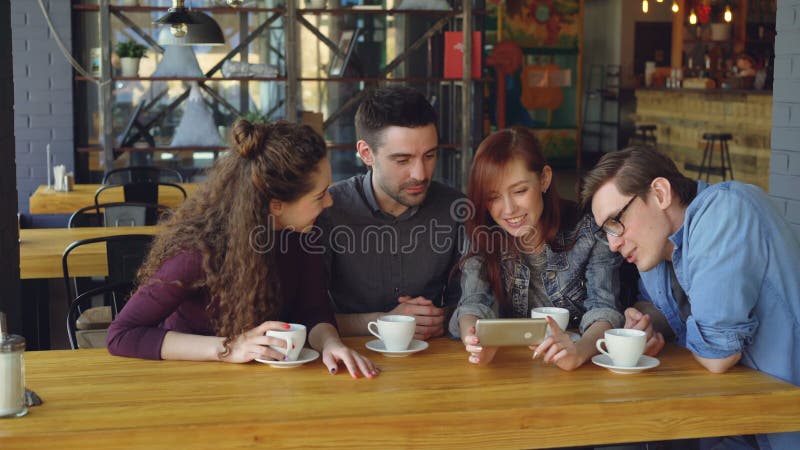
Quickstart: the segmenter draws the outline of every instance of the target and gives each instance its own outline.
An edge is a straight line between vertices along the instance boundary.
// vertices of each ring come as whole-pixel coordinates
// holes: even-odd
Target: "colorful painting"
[[[505,0],[503,18],[503,39],[509,39],[514,41],[524,48],[548,48],[577,49],[580,35],[580,0]],[[496,22],[498,6],[491,1],[487,5],[490,18],[489,23]]]
[[[505,95],[505,126],[523,126],[534,130],[552,164],[563,168],[576,165],[577,144],[579,133],[578,114],[580,55],[582,32],[581,0],[506,0],[497,2],[493,0],[487,3],[488,14],[486,38],[487,42],[512,41],[521,48],[523,55],[521,67],[503,77],[503,88]],[[490,104],[494,106],[498,97],[498,83],[490,87]],[[493,109],[490,114],[496,125],[498,115]]]

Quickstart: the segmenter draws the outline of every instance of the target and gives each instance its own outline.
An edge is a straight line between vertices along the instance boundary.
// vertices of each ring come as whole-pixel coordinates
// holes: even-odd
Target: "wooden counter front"
[[[672,158],[683,173],[693,179],[697,178],[697,167],[701,164],[705,142],[702,138],[704,132],[724,132],[733,134],[733,139],[729,144],[735,180],[756,185],[767,191],[769,186],[769,169],[771,149],[772,111],[772,95],[765,91],[674,89],[638,89],[636,93],[637,107],[634,119],[637,124],[652,124],[658,127],[656,132],[659,148]],[[719,166],[719,153],[715,153],[712,165]],[[721,181],[721,176],[711,175],[710,182]]]

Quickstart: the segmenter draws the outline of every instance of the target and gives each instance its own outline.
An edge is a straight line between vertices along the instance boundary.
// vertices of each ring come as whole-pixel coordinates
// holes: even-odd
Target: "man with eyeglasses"
[[[585,177],[581,197],[584,207],[590,207],[595,220],[607,235],[610,249],[618,252],[640,271],[640,296],[654,304],[665,316],[679,344],[689,349],[699,363],[714,373],[723,373],[737,363],[762,371],[796,385],[800,385],[800,245],[796,234],[778,212],[769,197],[758,187],[733,181],[711,185],[684,177],[669,158],[649,148],[634,148],[605,155]],[[800,448],[800,433],[756,435],[757,444],[743,436],[725,438],[725,445],[741,448]],[[644,329],[653,337],[652,327],[636,311],[626,311],[626,327]],[[647,349],[653,355],[664,343]]]

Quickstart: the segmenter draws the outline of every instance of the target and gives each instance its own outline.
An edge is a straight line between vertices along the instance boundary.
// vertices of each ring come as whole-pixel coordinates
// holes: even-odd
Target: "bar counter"
[[[657,126],[656,134],[659,148],[674,160],[680,170],[690,177],[697,178],[697,168],[701,162],[705,143],[702,138],[703,132],[730,132],[734,137],[729,143],[734,175],[736,180],[756,185],[767,191],[769,186],[769,172],[772,120],[772,91],[728,89],[673,89],[641,88],[636,90],[637,106],[634,121],[638,124],[652,124]],[[719,166],[719,154],[715,152],[712,166]],[[710,182],[721,181],[721,176],[711,175]]]

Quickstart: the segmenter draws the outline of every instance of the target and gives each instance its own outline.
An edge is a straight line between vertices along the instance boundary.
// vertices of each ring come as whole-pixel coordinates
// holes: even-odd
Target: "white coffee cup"
[[[305,325],[297,324],[289,324],[291,328],[284,330],[271,330],[267,331],[266,336],[275,337],[286,341],[286,348],[275,346],[269,346],[274,350],[284,354],[286,361],[296,361],[305,344],[307,332]]]
[[[379,320],[369,322],[367,327],[370,332],[381,340],[388,351],[400,351],[407,350],[412,340],[415,330],[415,317],[403,315],[388,315],[377,318]]]
[[[596,348],[602,353],[610,357],[615,366],[626,367],[633,367],[637,366],[638,362],[644,351],[646,342],[646,334],[644,331],[632,329],[612,329],[606,331],[603,339],[596,340]],[[603,347],[604,343],[607,351]]]
[[[568,309],[557,307],[538,307],[531,310],[531,318],[539,318],[552,317],[561,329],[565,331],[569,323],[570,313]],[[550,325],[548,325],[545,337],[551,334]]]

